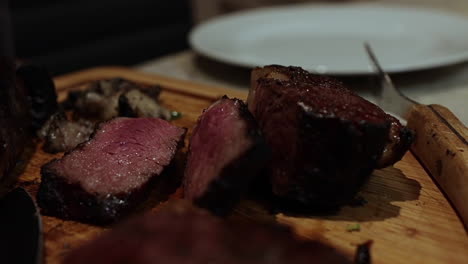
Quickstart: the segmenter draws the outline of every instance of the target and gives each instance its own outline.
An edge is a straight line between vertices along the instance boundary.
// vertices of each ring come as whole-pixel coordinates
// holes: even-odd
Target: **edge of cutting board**
[[[151,73],[147,73],[120,66],[102,66],[83,70],[55,77],[54,82],[58,92],[85,82],[106,78],[118,77],[140,82],[156,83],[171,91],[210,99],[216,99],[225,94],[231,97],[235,97],[241,99],[245,99],[247,96],[247,89],[244,91],[228,88],[224,88],[207,84],[199,84],[191,82],[163,76]]]

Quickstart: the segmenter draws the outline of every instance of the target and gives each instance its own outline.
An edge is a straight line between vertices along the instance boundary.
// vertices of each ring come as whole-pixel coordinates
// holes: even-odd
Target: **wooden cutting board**
[[[393,167],[375,171],[369,182],[360,193],[367,203],[356,207],[345,207],[335,214],[327,215],[310,215],[296,216],[285,213],[271,213],[262,205],[253,201],[242,201],[231,218],[248,221],[274,221],[291,226],[301,236],[322,241],[341,250],[352,258],[357,244],[373,240],[371,252],[374,263],[468,263],[468,237],[461,221],[450,204],[430,177],[411,153],[407,153],[404,158]],[[245,99],[248,92],[220,88],[192,83],[143,73],[120,67],[101,67],[57,77],[55,81],[60,100],[64,99],[69,90],[74,89],[87,82],[94,80],[118,77],[146,84],[160,84],[163,88],[161,99],[164,105],[171,109],[182,112],[182,118],[173,122],[177,125],[192,128],[201,112],[215,100],[223,95]],[[42,216],[45,242],[45,263],[59,263],[69,250],[93,238],[109,228],[93,226],[72,221],[64,221],[54,217]],[[35,196],[40,180],[40,167],[53,158],[62,156],[44,153],[39,147],[31,152],[31,156],[20,179],[20,184]],[[348,231],[348,225],[360,224],[360,231]],[[178,197],[175,193],[171,199]]]

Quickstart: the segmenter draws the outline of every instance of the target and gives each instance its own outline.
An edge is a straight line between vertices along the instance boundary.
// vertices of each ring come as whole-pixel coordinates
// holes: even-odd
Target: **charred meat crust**
[[[278,65],[272,65],[254,69],[251,79],[251,87],[255,87],[269,82],[273,80],[281,85],[303,86],[305,84],[326,88],[333,88],[350,95],[355,95],[355,93],[348,89],[339,81],[325,76],[313,75],[299,67],[290,66],[286,67]],[[375,110],[377,115],[381,118],[392,124],[388,134],[387,143],[381,158],[377,165],[377,168],[383,168],[392,165],[401,159],[414,141],[415,133],[406,127],[401,125],[399,121],[391,115],[387,114],[377,107]],[[250,89],[249,94],[248,103],[251,104],[255,95],[255,89]]]
[[[255,69],[252,73],[252,87],[249,94],[249,108],[258,122],[266,141],[272,149],[273,159],[269,166],[270,181],[272,192],[277,200],[284,201],[295,207],[310,207],[327,209],[343,205],[352,198],[366,181],[373,170],[386,160],[385,165],[389,165],[401,158],[408,148],[412,140],[412,132],[405,128],[394,118],[388,115],[375,105],[363,99],[345,87],[340,81],[327,77],[313,75],[297,67],[283,67],[275,65]],[[284,137],[288,139],[288,144],[283,142]]]
[[[270,157],[270,150],[267,146],[256,124],[256,122],[243,101],[236,98],[231,99],[239,103],[239,112],[241,116],[248,123],[247,134],[246,136],[252,139],[253,143],[250,149],[235,160],[225,166],[218,177],[210,184],[202,197],[193,202],[200,207],[209,209],[217,215],[224,216],[230,213],[231,210],[240,199],[242,194],[247,190],[250,182],[254,180],[253,175],[250,177],[241,176],[241,175],[254,174],[262,169]],[[229,99],[225,94],[221,99]]]
[[[273,193],[281,196],[278,201],[291,203],[296,209],[304,209],[312,207],[316,209],[328,209],[340,206],[351,200],[367,180],[378,162],[384,146],[389,127],[385,124],[380,125],[364,123],[357,126],[350,122],[334,117],[327,117],[317,116],[311,113],[302,112],[298,137],[304,139],[299,141],[297,147],[303,155],[297,159],[295,165],[297,169],[295,173],[284,178],[277,174],[273,181]]]

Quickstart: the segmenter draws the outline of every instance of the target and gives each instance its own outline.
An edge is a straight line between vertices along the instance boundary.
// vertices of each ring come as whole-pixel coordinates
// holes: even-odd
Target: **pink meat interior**
[[[87,192],[112,194],[128,192],[143,185],[153,176],[161,173],[164,167],[170,163],[176,151],[178,142],[185,131],[163,120],[154,118],[117,118],[101,126],[91,141],[76,149],[52,165],[57,174],[65,178],[71,183],[79,183]]]
[[[240,116],[239,107],[239,102],[227,99],[221,99],[208,108],[201,116],[191,138],[188,160],[184,178],[184,189],[185,197],[191,200],[196,199],[201,196],[211,182],[219,176],[225,166],[239,157],[253,144],[252,140],[247,136],[248,127],[246,121]]]

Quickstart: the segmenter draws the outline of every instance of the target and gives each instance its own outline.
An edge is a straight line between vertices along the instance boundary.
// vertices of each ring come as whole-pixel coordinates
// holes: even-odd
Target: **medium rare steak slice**
[[[185,130],[172,125],[166,121],[155,118],[117,118],[101,125],[95,132],[91,139],[66,154],[60,159],[56,159],[43,166],[41,171],[42,179],[38,194],[38,201],[43,213],[67,219],[103,224],[112,222],[123,216],[133,209],[144,197],[152,181],[160,175],[164,168],[169,165],[177,149],[185,134]]]
[[[255,69],[252,73],[252,81],[248,101],[249,109],[257,120],[267,142],[271,146],[273,157],[270,166],[270,179],[273,193],[282,199],[292,201],[298,205],[332,207],[340,205],[352,198],[370,175],[374,168],[391,164],[399,160],[409,147],[413,134],[392,117],[373,104],[360,97],[335,79],[311,74],[297,67],[284,67],[275,65]]]
[[[188,159],[183,181],[185,198],[193,201],[198,205],[209,209],[218,214],[227,214],[238,200],[241,194],[264,165],[269,156],[268,150],[253,118],[246,106],[241,100],[229,98],[225,96],[206,109],[200,117],[191,137],[188,155]]]
[[[158,212],[153,214],[148,214],[134,218],[73,251],[65,258],[63,263],[71,264],[80,263],[122,263],[145,264],[149,263],[170,264],[199,264],[212,263],[235,264],[241,263],[250,264],[274,263],[295,264],[325,263],[330,264],[352,262],[336,250],[319,242],[303,240],[295,237],[287,227],[272,226],[256,223],[248,223],[226,222],[201,209],[196,209],[185,203],[178,202],[171,202]]]

